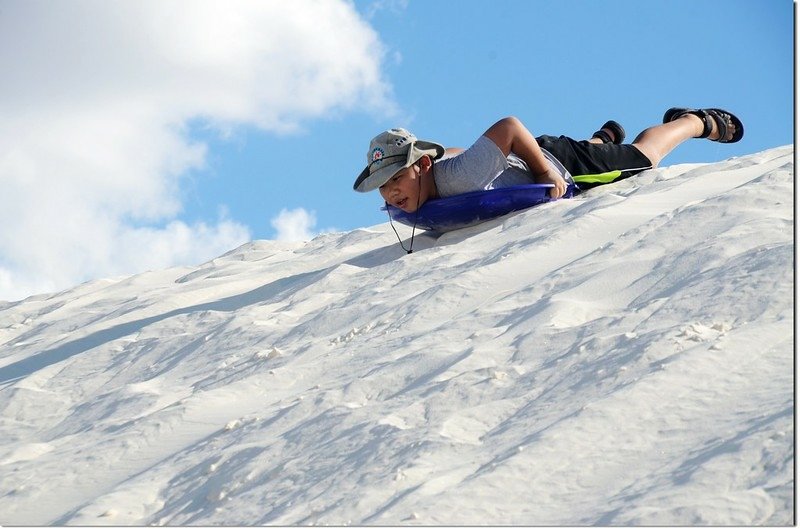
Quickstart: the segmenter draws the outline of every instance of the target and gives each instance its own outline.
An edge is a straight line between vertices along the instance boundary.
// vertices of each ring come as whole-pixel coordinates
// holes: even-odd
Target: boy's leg
[[[606,184],[626,178],[653,166],[649,159],[636,147],[630,144],[597,143],[586,140],[577,140],[564,136],[541,136],[536,138],[541,147],[556,157],[567,169],[580,189],[588,189],[597,185]]]
[[[686,113],[670,122],[648,128],[639,134],[633,143],[652,163],[654,167],[668,154],[676,147],[688,139],[699,137],[704,133],[706,122],[695,114]],[[720,139],[719,127],[715,119],[707,118],[712,130],[708,136],[709,140],[716,141]],[[732,120],[727,116],[726,139],[734,138],[735,128]]]
[[[738,141],[743,133],[741,122],[724,111],[716,111],[716,119],[707,114],[718,109],[708,109],[708,111],[693,111],[686,109],[670,109],[680,111],[675,118],[664,116],[671,121],[664,124],[651,127],[642,132],[631,144],[598,143],[587,140],[577,141],[567,137],[541,136],[537,138],[537,142],[562,162],[582,190],[620,180],[654,167],[672,150],[686,140],[697,137],[706,137],[713,141]],[[725,137],[720,138],[720,129],[717,119],[722,120]],[[701,118],[696,113],[706,116]]]

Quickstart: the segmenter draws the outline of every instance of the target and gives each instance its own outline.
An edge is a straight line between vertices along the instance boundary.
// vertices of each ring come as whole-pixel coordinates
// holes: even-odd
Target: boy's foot
[[[724,143],[735,143],[742,139],[744,132],[744,128],[740,119],[733,114],[725,110],[714,108],[703,109],[671,108],[664,115],[663,122],[667,123],[683,117],[692,116],[699,118],[703,127],[697,138],[706,138],[712,141]]]
[[[592,138],[600,139],[604,143],[621,144],[625,138],[625,132],[623,127],[615,121],[609,119],[601,128],[592,135]]]

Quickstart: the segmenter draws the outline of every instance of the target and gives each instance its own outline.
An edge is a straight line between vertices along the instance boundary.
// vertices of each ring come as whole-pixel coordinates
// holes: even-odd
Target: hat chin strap
[[[416,207],[414,224],[412,228],[412,233],[409,248],[406,249],[393,223],[392,217],[387,208],[387,214],[389,218],[390,225],[394,232],[402,249],[408,254],[413,253],[413,246],[416,226],[418,221],[419,213],[421,190],[421,182],[422,178],[421,175],[418,179],[418,194]],[[384,203],[388,206],[388,202]],[[433,171],[433,164],[431,168]]]

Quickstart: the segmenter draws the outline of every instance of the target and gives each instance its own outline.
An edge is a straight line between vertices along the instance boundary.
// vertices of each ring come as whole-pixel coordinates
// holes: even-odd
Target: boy
[[[665,113],[662,124],[648,128],[638,135],[632,144],[621,144],[625,132],[613,121],[608,122],[591,140],[577,141],[567,137],[542,136],[535,138],[516,117],[505,117],[493,125],[468,149],[447,149],[436,143],[420,140],[404,129],[392,129],[373,138],[367,157],[368,165],[357,178],[353,186],[355,191],[364,192],[378,189],[386,202],[406,212],[414,212],[429,199],[455,195],[471,191],[533,183],[554,184],[549,194],[553,199],[565,195],[568,181],[574,181],[580,190],[615,181],[657,166],[663,157],[684,141],[696,137],[724,143],[732,143],[741,140],[744,131],[742,123],[734,114],[721,109],[700,109],[672,108]]]

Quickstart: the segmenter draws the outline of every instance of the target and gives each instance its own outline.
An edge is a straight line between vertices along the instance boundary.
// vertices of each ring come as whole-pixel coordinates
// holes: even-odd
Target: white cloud
[[[270,220],[271,224],[276,231],[275,239],[283,241],[304,241],[313,238],[316,234],[314,230],[316,223],[316,217],[314,211],[310,212],[302,208],[298,208],[291,210],[283,208],[277,216]]]
[[[305,121],[340,110],[394,109],[389,88],[378,69],[385,50],[377,35],[346,0],[259,1],[161,0],[110,2],[103,0],[73,0],[69,2],[28,1],[4,2],[0,19],[0,71],[4,72],[0,93],[0,299],[13,299],[31,292],[64,287],[91,277],[126,273],[207,259],[250,238],[248,228],[224,217],[214,225],[190,225],[176,220],[182,209],[179,192],[182,174],[205,164],[206,146],[189,140],[186,123],[199,118],[222,133],[242,124],[277,133],[295,130]]]
[[[386,11],[391,15],[396,15],[407,9],[408,5],[408,0],[374,0],[366,7],[365,15],[368,19],[372,19],[380,12]]]

